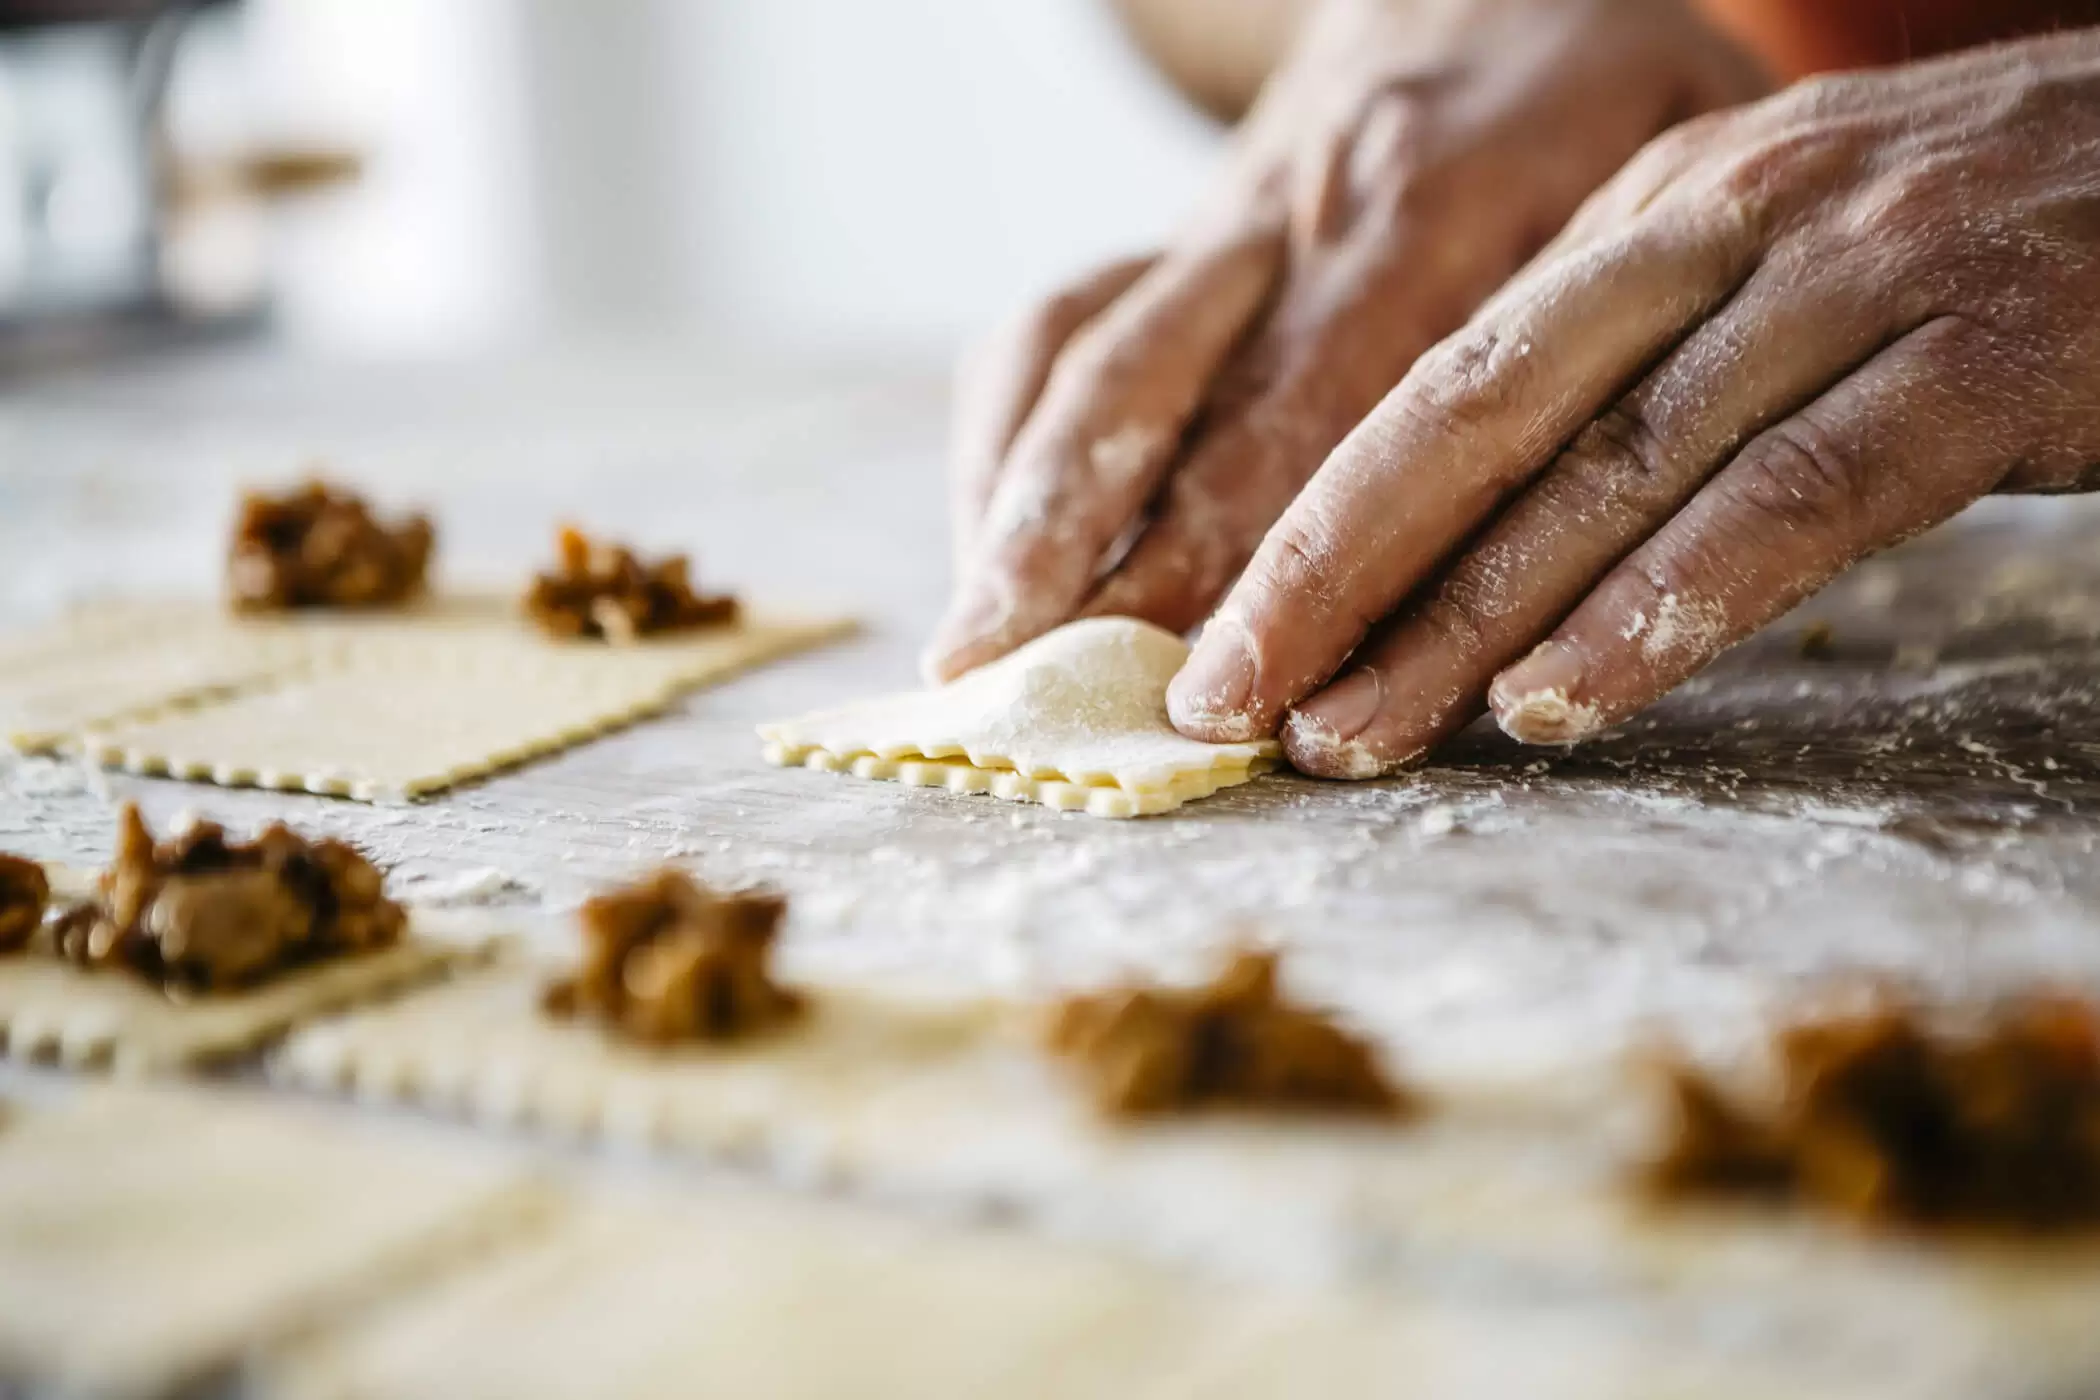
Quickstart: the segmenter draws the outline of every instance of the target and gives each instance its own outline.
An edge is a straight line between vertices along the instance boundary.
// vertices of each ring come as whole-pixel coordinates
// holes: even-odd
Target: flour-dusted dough
[[[285,1400],[544,1400],[585,1394],[607,1400],[679,1400],[692,1394],[890,1400],[1111,1396],[1153,1400],[1274,1400],[1278,1397],[1522,1396],[1529,1400],[1752,1400],[1850,1400],[1915,1393],[1820,1383],[1779,1356],[1720,1356],[1695,1337],[1592,1326],[1546,1306],[1295,1288],[1287,1284],[1227,1285],[1020,1231],[934,1225],[820,1201],[695,1181],[676,1197],[626,1189],[617,1202],[593,1198],[510,1251],[279,1349],[255,1369],[259,1392]]]
[[[982,793],[1105,817],[1131,817],[1167,811],[1274,767],[1280,751],[1274,742],[1211,745],[1180,736],[1167,718],[1166,686],[1190,653],[1185,641],[1159,628],[1128,618],[1099,618],[1070,623],[1009,655],[936,690],[882,697],[760,727],[769,761],[970,793]]]
[[[516,1225],[542,1207],[541,1193],[499,1157],[401,1140],[344,1125],[313,1105],[260,1101],[243,1093],[100,1089],[81,1094],[59,1108],[21,1110],[0,1127],[0,1393],[132,1398],[168,1394],[194,1384],[257,1347],[385,1288],[456,1262],[502,1224]]]
[[[43,628],[0,638],[0,744],[24,752],[48,751],[87,726],[175,710],[257,685],[305,665],[305,655],[296,643],[278,631],[239,628],[204,610],[176,605],[131,604],[83,608]]]
[[[76,1068],[105,1068],[120,1076],[146,1076],[193,1068],[235,1057],[270,1041],[304,1021],[388,995],[485,956],[494,944],[466,936],[418,937],[413,932],[395,947],[293,969],[250,989],[176,1001],[141,980],[115,970],[85,970],[45,956],[20,953],[0,959],[0,1053],[17,1060],[55,1063]]]
[[[326,619],[301,630],[322,659],[277,684],[207,706],[101,728],[80,741],[94,762],[135,772],[376,800],[424,795],[581,742],[669,707],[684,691],[842,634],[852,624],[836,619],[753,618],[731,626],[624,647],[543,639],[507,611],[462,602],[384,620]]]
[[[1572,1336],[1650,1343],[1659,1332],[1721,1339],[1731,1375],[1758,1368],[1765,1338],[1787,1336],[1786,1393],[1919,1394],[1919,1378],[1986,1375],[2011,1381],[2100,1375],[2100,1340],[2085,1323],[2100,1307],[2100,1248],[2002,1255],[1861,1237],[1813,1218],[1742,1211],[1653,1212],[1628,1191],[1626,1171],[1643,1141],[1623,1081],[1595,1066],[1544,1085],[1430,1085],[1433,1105],[1419,1120],[1395,1125],[1233,1114],[1121,1128],[1100,1123],[1061,1065],[1042,1054],[1024,1008],[986,1003],[924,1005],[814,989],[809,1024],[738,1047],[644,1050],[536,1012],[537,972],[503,967],[296,1033],[269,1063],[272,1075],[304,1087],[421,1104],[490,1124],[531,1126],[567,1139],[610,1140],[754,1168],[775,1181],[1006,1219],[1244,1278],[1365,1287],[1476,1284],[1498,1306],[1550,1300],[1589,1311]]]
[[[287,1348],[259,1369],[262,1392],[285,1399],[536,1400],[585,1395],[615,1400],[666,1400],[695,1395],[893,1400],[1172,1395],[1270,1322],[1278,1304],[1019,1232],[932,1224],[833,1202],[723,1184],[718,1178],[672,1193],[630,1189],[561,1218],[534,1239],[484,1265]]]

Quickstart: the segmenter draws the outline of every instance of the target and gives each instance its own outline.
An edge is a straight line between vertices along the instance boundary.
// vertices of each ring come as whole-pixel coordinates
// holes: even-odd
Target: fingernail
[[[1579,698],[1584,675],[1582,660],[1574,648],[1564,643],[1547,642],[1496,678],[1488,697],[1502,731],[1521,742],[1537,744],[1573,743],[1590,735],[1603,726],[1598,707]]]
[[[1298,713],[1323,727],[1334,739],[1344,741],[1355,738],[1367,728],[1380,709],[1383,701],[1383,685],[1377,673],[1368,669],[1356,669],[1298,706]]]
[[[1168,710],[1174,725],[1188,735],[1211,742],[1243,742],[1260,737],[1247,710],[1256,672],[1243,631],[1237,623],[1222,617],[1213,619],[1199,639],[1192,656],[1168,688]]]

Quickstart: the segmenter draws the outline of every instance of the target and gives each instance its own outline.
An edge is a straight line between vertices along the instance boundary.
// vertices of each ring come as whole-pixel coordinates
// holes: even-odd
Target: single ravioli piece
[[[1273,741],[1212,745],[1187,738],[1173,729],[1166,710],[1166,688],[1189,654],[1187,642],[1163,629],[1126,617],[1075,621],[942,688],[878,698],[760,727],[768,761],[1023,801],[1112,819],[1157,814],[1240,783],[1277,765],[1281,748]]]
[[[212,1091],[101,1089],[76,1096],[59,1108],[23,1110],[0,1128],[0,1393],[132,1398],[188,1392],[274,1338],[304,1329],[385,1289],[442,1269],[545,1208],[544,1193],[499,1157],[371,1131],[313,1105],[268,1101],[222,1088]]]
[[[307,791],[368,801],[420,797],[574,745],[664,710],[687,690],[834,637],[852,627],[842,620],[756,619],[699,634],[626,648],[550,641],[532,634],[516,616],[493,617],[462,606],[365,626],[340,626],[316,631],[340,644],[339,659],[269,690],[243,695],[210,707],[111,727],[84,737],[83,751],[102,766],[228,785]]]
[[[25,1061],[54,1062],[71,1068],[104,1068],[121,1077],[149,1076],[192,1069],[239,1056],[316,1017],[384,997],[485,957],[497,941],[487,929],[460,936],[417,937],[420,919],[412,916],[409,935],[396,945],[368,953],[339,957],[292,969],[251,988],[178,1000],[139,978],[118,972],[84,969],[53,958],[23,952],[0,958],[0,1056]]]

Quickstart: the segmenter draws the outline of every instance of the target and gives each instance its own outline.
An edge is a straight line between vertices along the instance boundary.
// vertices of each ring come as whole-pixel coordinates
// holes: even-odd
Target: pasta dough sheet
[[[279,631],[238,628],[197,608],[140,604],[83,610],[37,631],[0,638],[0,742],[23,752],[47,751],[85,727],[179,709],[260,684],[309,663],[305,648]]]
[[[1157,814],[1240,783],[1277,765],[1280,749],[1274,742],[1206,745],[1175,732],[1166,713],[1166,688],[1190,652],[1182,638],[1131,618],[1104,618],[1075,621],[940,689],[882,697],[760,727],[765,756],[775,763],[1025,801],[1112,819]]]
[[[519,1248],[277,1351],[257,1369],[261,1392],[288,1400],[521,1400],[588,1395],[614,1400],[673,1400],[699,1393],[755,1397],[852,1396],[865,1400],[1114,1396],[1145,1400],[1268,1400],[1281,1396],[1523,1396],[1533,1400],[1650,1400],[1697,1395],[1707,1400],[1831,1400],[1907,1393],[1816,1378],[1782,1356],[1726,1356],[1692,1338],[1600,1329],[1540,1307],[1446,1304],[1434,1300],[1276,1286],[1230,1287],[1016,1231],[946,1227],[720,1185],[654,1200],[636,1191],[568,1213]]]
[[[500,1225],[517,1223],[540,1205],[536,1190],[495,1158],[382,1137],[331,1122],[312,1105],[266,1103],[225,1090],[214,1093],[104,1089],[81,1094],[60,1108],[25,1110],[0,1129],[0,1393],[136,1398],[170,1393],[209,1377],[263,1341],[306,1326],[342,1306],[452,1262]]]
[[[375,800],[419,797],[576,744],[664,709],[686,690],[839,635],[852,625],[838,620],[759,619],[682,638],[627,647],[553,642],[525,631],[518,620],[436,612],[421,621],[321,629],[337,649],[331,660],[272,687],[194,709],[106,727],[82,739],[83,751],[97,763],[134,772]]]
[[[2032,1256],[1870,1241],[1812,1219],[1735,1211],[1647,1212],[1625,1190],[1624,1172],[1644,1125],[1627,1121],[1624,1087],[1571,1070],[1569,1082],[1502,1090],[1450,1088],[1420,1121],[1393,1125],[1213,1116],[1127,1129],[1101,1123],[1026,1033],[1016,1007],[924,1007],[821,992],[809,1025],[741,1048],[644,1051],[536,1012],[537,976],[510,966],[297,1033],[270,1062],[273,1075],[305,1086],[418,1103],[492,1124],[526,1124],[567,1139],[612,1139],[699,1158],[745,1163],[784,1184],[830,1186],[947,1209],[982,1210],[1243,1278],[1376,1283],[1476,1280],[1496,1299],[1552,1299],[1599,1311],[1609,1330],[1653,1325],[1753,1338],[1787,1334],[1801,1368],[1843,1374],[1860,1356],[1904,1357],[1887,1375],[2100,1376],[2100,1340],[2085,1323],[2100,1306],[2100,1248]]]
[[[56,1063],[73,1068],[105,1068],[120,1076],[144,1076],[188,1069],[240,1056],[306,1020],[397,992],[481,955],[472,943],[411,937],[396,946],[365,955],[340,958],[297,969],[250,989],[177,1002],[147,983],[118,971],[88,971],[51,958],[20,954],[0,959],[0,1045],[10,1059]]]
[[[861,1400],[1149,1395],[1202,1369],[1203,1359],[1267,1321],[1261,1309],[1226,1293],[1102,1255],[1008,1232],[935,1226],[836,1204],[699,1182],[675,1196],[633,1191],[565,1217],[534,1240],[483,1267],[284,1350],[260,1369],[263,1392],[287,1400],[338,1400],[383,1395],[399,1400],[524,1400],[589,1395],[628,1400],[701,1394],[744,1397],[855,1396]]]

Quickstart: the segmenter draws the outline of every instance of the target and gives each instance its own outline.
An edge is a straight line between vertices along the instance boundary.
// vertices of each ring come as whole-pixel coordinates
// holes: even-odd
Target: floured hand
[[[1129,614],[1181,631],[1202,620],[1324,458],[1435,341],[1453,330],[1561,226],[1584,198],[1648,140],[1682,117],[1749,97],[1758,83],[1746,60],[1676,0],[1325,0],[1296,52],[1250,114],[1226,178],[1169,251],[1102,269],[1034,309],[972,364],[959,391],[954,508],[960,578],[950,611],[926,657],[930,676],[946,680],[1081,614]]]
[[[1193,738],[1238,740],[1280,731],[1293,762],[1315,775],[1373,777],[1420,755],[1491,706],[1503,729],[1526,742],[1574,742],[1641,709],[1864,555],[1924,530],[1989,491],[2073,491],[2100,485],[2100,30],[2086,30],[1896,69],[1814,80],[1744,109],[1702,118],[1654,142],[1461,331],[1430,353],[1336,451],[1268,536],[1169,693],[1174,722]]]

